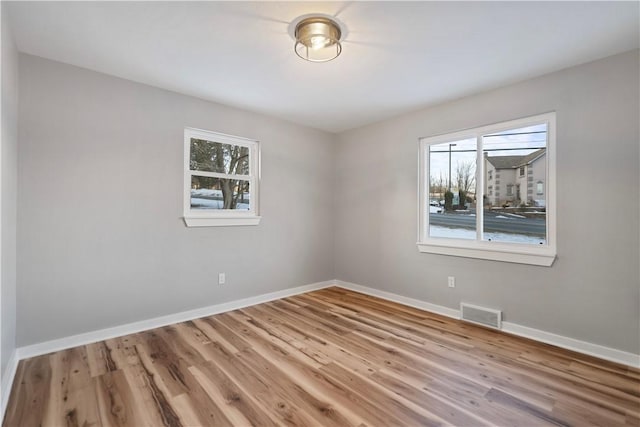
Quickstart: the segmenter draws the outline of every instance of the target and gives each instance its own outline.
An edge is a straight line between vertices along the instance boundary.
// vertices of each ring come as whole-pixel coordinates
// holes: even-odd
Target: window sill
[[[459,246],[454,243],[436,242],[430,243],[417,242],[419,252],[462,257],[514,263],[551,267],[556,257],[555,251],[549,248],[536,250],[525,248],[507,248],[503,247],[489,248],[485,246],[472,247],[466,246],[465,247]]]
[[[183,217],[186,227],[204,227],[227,226],[249,226],[258,225],[261,219],[261,216],[235,217],[219,217],[215,218],[205,217]]]

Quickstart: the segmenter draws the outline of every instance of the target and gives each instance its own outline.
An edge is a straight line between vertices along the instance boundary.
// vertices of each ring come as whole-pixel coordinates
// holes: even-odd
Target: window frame
[[[256,140],[195,128],[188,127],[184,128],[184,169],[183,200],[183,219],[187,227],[226,226],[235,226],[258,225],[261,219],[259,212],[259,191],[261,162],[260,157],[260,143]],[[249,181],[250,195],[250,210],[191,209],[191,179],[193,175],[218,178],[229,178]],[[218,143],[249,147],[249,175],[237,175],[213,172],[190,170],[191,142],[192,138],[205,140]]]
[[[432,136],[419,138],[418,209],[418,240],[417,245],[420,252],[472,258],[534,265],[543,266],[552,266],[557,254],[556,223],[556,112],[551,112],[533,116]],[[484,158],[482,142],[483,135],[492,134],[540,124],[547,124],[546,171],[546,216],[547,244],[538,246],[529,244],[487,241],[482,240],[484,217],[483,213],[484,179]],[[471,138],[476,138],[476,199],[480,201],[476,206],[476,227],[477,235],[475,240],[429,237],[429,208],[425,203],[429,198],[429,146],[437,144],[450,143]]]

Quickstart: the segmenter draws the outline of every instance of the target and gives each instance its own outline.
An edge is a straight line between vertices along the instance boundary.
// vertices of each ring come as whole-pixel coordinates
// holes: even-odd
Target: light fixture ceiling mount
[[[336,21],[324,16],[310,16],[298,22],[295,28],[294,36],[296,41],[294,49],[297,55],[303,59],[313,62],[325,62],[334,59],[341,54],[342,48],[340,41],[342,34],[341,28]]]

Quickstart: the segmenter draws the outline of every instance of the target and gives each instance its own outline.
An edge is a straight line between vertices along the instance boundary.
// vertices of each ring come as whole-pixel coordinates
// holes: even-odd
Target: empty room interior
[[[0,396],[2,426],[433,426],[640,426],[640,3],[636,1],[570,2],[379,2],[1,1]]]

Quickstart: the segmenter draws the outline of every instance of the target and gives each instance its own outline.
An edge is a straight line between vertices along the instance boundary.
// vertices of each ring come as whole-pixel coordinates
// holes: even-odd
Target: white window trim
[[[225,226],[237,226],[258,225],[261,219],[259,215],[260,152],[259,141],[195,128],[185,128],[184,135],[184,183],[183,190],[184,194],[183,201],[184,222],[187,227]],[[190,170],[190,143],[192,138],[208,140],[228,144],[243,146],[249,148],[249,174],[248,179],[251,190],[250,209],[246,211],[214,210],[191,209],[191,175],[217,177],[236,177],[242,179],[247,179],[246,175],[240,176],[212,172],[196,171]]]
[[[417,245],[420,252],[543,266],[552,266],[557,254],[556,227],[556,156],[555,152],[556,140],[556,112],[544,114],[456,132],[419,139],[418,226],[418,240]],[[483,219],[482,202],[476,213],[477,240],[437,238],[429,237],[427,232],[429,228],[429,210],[426,203],[429,198],[429,173],[427,157],[428,147],[435,144],[447,143],[472,138],[477,140],[476,178],[476,199],[482,201],[484,194],[484,184],[480,184],[484,173],[484,163],[482,147],[482,136],[489,134],[543,123],[547,124],[548,139],[547,143],[546,198],[546,208],[547,244],[541,246],[512,243],[482,241]]]

